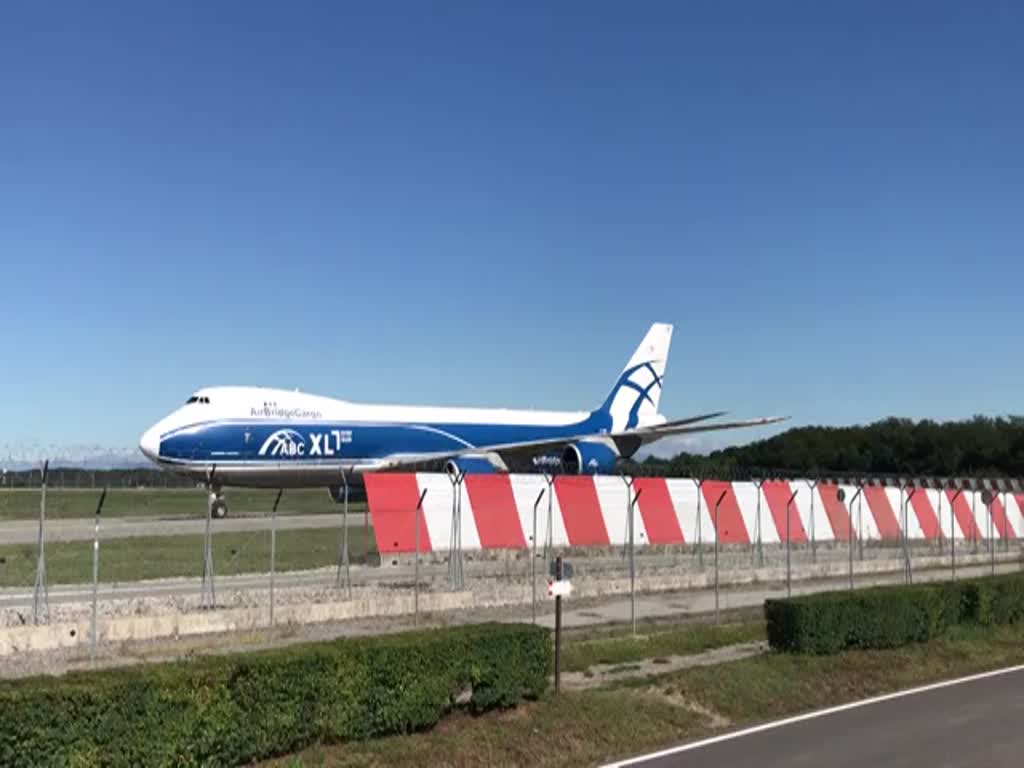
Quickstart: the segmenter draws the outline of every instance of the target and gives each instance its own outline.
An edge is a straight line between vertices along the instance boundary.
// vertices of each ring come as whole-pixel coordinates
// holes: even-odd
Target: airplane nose
[[[160,436],[157,429],[154,427],[146,431],[140,439],[139,446],[143,454],[148,458],[155,461],[159,458]]]

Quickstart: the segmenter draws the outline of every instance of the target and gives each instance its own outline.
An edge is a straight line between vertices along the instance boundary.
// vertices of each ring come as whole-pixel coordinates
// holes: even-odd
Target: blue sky
[[[203,384],[244,383],[289,386],[355,400],[574,408],[599,403],[651,320],[677,325],[662,410],[672,417],[724,407],[740,416],[791,413],[797,423],[851,423],[892,415],[947,418],[1021,411],[1024,200],[1024,5],[1011,2],[751,2],[7,3],[0,24],[0,362],[0,445],[133,444],[142,430]]]

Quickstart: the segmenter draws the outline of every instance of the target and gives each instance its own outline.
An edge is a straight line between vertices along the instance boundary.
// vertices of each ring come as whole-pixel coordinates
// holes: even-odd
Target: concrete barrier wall
[[[556,547],[621,545],[629,539],[629,505],[634,493],[640,493],[633,521],[633,537],[637,546],[713,542],[736,544],[850,540],[899,540],[904,531],[910,540],[1020,538],[1024,533],[1024,494],[1000,494],[987,508],[979,491],[965,491],[956,499],[951,491],[871,486],[858,495],[856,486],[821,483],[815,486],[803,481],[731,482],[707,480],[698,485],[693,479],[635,478],[631,490],[620,476],[559,476],[550,481],[542,475],[493,474],[467,475],[458,487],[443,473],[383,473],[366,475],[368,499],[380,553],[413,552],[418,525],[421,552],[449,550],[453,529],[460,532],[462,550],[530,547],[534,540]],[[427,492],[421,512],[415,510],[421,491]],[[847,501],[837,498],[841,487]]]
[[[97,623],[98,641],[102,643],[149,640],[264,629],[269,624],[269,607],[259,607],[114,618],[100,618]],[[410,591],[406,593],[375,595],[344,601],[278,605],[275,610],[275,625],[322,623],[363,618],[413,614],[415,597]],[[90,622],[85,621],[0,629],[0,657],[23,652],[48,651],[89,645],[92,639]],[[472,607],[474,598],[470,591],[454,592],[424,592],[419,595],[419,611],[426,613],[458,610]]]

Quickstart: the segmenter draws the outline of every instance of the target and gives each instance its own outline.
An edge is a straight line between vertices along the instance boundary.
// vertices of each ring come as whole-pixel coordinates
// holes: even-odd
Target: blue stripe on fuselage
[[[490,446],[543,440],[587,434],[598,434],[611,428],[611,418],[600,409],[579,422],[556,426],[501,424],[478,424],[414,423],[218,421],[197,424],[168,433],[160,442],[160,458],[183,461],[211,462],[230,454],[234,463],[294,462],[313,463],[340,458],[351,460],[383,459],[396,454],[423,454],[451,452],[471,447],[485,449]]]

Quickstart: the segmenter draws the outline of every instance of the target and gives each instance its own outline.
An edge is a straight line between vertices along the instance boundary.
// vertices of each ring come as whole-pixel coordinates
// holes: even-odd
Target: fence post
[[[697,505],[696,522],[697,544],[698,563],[700,571],[704,569],[703,552],[702,529],[702,489],[705,479],[701,478],[699,481],[695,478],[690,479],[696,484],[697,490]]]
[[[553,488],[554,476],[545,472],[543,476],[547,484],[547,516],[543,554],[544,572],[549,573],[550,554],[553,548],[553,501],[554,493]]]
[[[531,597],[532,619],[533,623],[536,624],[536,569],[537,547],[537,509],[545,493],[546,489],[542,488],[538,494],[533,507],[532,530],[532,551],[530,559],[531,563],[530,576],[531,574]]]
[[[811,481],[806,479],[805,482],[809,487],[811,500],[810,503],[810,529],[812,557],[812,563],[816,564],[816,547],[815,514],[815,490],[819,482],[818,478]]]
[[[449,478],[452,485],[453,494],[452,501],[452,517],[449,547],[449,585],[452,590],[461,589],[463,582],[462,554],[461,545],[461,507],[462,485],[465,475],[465,471],[458,471],[450,473]]]
[[[272,508],[270,559],[271,563],[269,593],[269,623],[272,628],[275,623],[274,619],[275,597],[276,555],[276,534],[277,512],[280,500],[283,493],[283,489],[279,489]]]
[[[973,554],[978,554],[978,534],[980,533],[976,521],[976,510],[977,490],[973,480],[971,482],[971,504],[972,518],[974,533],[972,537],[973,539]]]
[[[105,500],[106,488],[104,488],[101,494],[95,513],[93,556],[93,579],[91,625],[91,663],[95,665],[98,640],[97,618],[98,608],[98,591],[100,520],[101,511]]]
[[[990,560],[991,568],[990,573],[994,576],[995,570],[994,522],[992,516],[992,507],[994,499],[993,495],[990,490],[986,489],[982,493],[982,498],[983,504],[987,509],[988,515],[988,519],[987,523],[989,540]]]
[[[45,520],[47,485],[48,467],[49,460],[45,460],[41,472],[41,483],[40,512],[38,534],[37,567],[33,598],[33,623],[38,625],[41,613],[45,616],[45,621],[49,620],[48,588],[47,584],[45,558]]]
[[[1003,513],[1003,529],[1002,536],[1004,553],[1009,553],[1010,549],[1009,541],[1010,537],[1011,527],[1009,523],[1009,517],[1008,492],[1003,490],[1003,499],[1002,503]]]
[[[786,505],[786,577],[787,597],[791,596],[791,528],[792,504],[798,494],[799,489],[793,492]]]
[[[853,517],[851,510],[854,501],[858,501],[863,488],[858,488],[847,507],[847,511],[849,519],[848,539],[849,575],[849,589],[854,590],[854,570],[853,563],[854,559],[853,555],[854,547],[854,532]],[[845,493],[844,489],[840,488],[836,492],[841,504],[844,501]],[[858,539],[861,533],[857,531]]]
[[[903,509],[904,541],[905,569],[905,579],[908,584],[911,584],[913,579],[912,562],[912,552],[909,533],[909,518],[912,512],[912,499],[919,489],[915,486],[909,486],[903,485],[901,495],[905,493],[906,498]],[[909,493],[905,492],[909,488]]]
[[[857,525],[858,537],[858,558],[862,563],[864,560],[864,539],[863,516],[863,491],[865,483],[864,478],[858,479],[858,494],[857,509],[858,521]]]
[[[213,491],[213,481],[217,465],[213,465],[208,473],[207,478],[208,491],[207,496],[207,510],[204,540],[204,559],[203,576],[201,588],[201,607],[215,608],[216,604],[215,587],[215,573],[213,560],[212,537],[211,525],[212,521],[212,511],[215,495]]]
[[[420,548],[420,528],[419,521],[423,502],[428,490],[425,487],[421,493],[414,512],[414,532],[415,550],[414,573],[414,626],[418,626],[419,572]]]
[[[633,497],[628,510],[629,534],[629,560],[632,632],[635,637],[636,634],[635,578],[635,507],[642,492],[641,488]]]
[[[335,589],[340,589],[343,570],[347,599],[351,599],[352,593],[350,566],[349,535],[348,515],[349,511],[349,486],[346,469],[342,468],[341,472],[343,484],[343,515],[342,536],[335,585]]]
[[[714,526],[715,530],[714,553],[714,581],[715,603],[715,620],[716,626],[719,622],[719,534],[720,530],[719,523],[719,509],[720,505],[729,491],[724,490],[718,498],[714,507]]]
[[[956,522],[954,510],[957,499],[963,494],[963,488],[956,488],[956,492],[951,499],[949,504],[951,521],[951,562],[952,580],[956,581]],[[955,487],[955,481],[950,481],[951,486]]]
[[[762,526],[762,487],[765,482],[763,478],[753,481],[757,489],[756,524],[756,530],[757,540],[756,544],[757,556],[757,563],[758,567],[764,567],[763,541]]]

